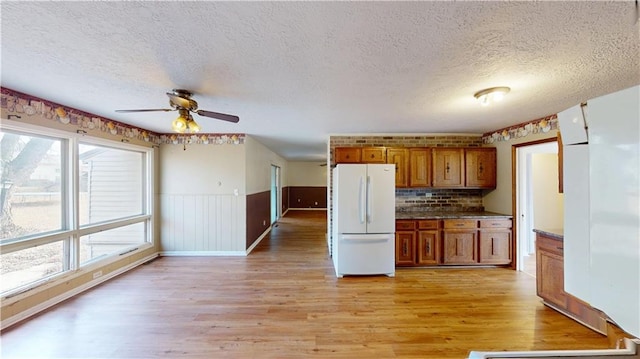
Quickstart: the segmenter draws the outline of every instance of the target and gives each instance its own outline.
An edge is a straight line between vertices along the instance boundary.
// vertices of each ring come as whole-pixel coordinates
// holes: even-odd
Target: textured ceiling
[[[1,2],[1,86],[161,133],[169,132],[175,113],[120,114],[113,110],[139,108],[167,108],[168,100],[164,93],[176,87],[193,91],[201,109],[238,115],[241,123],[233,124],[206,118],[196,118],[206,133],[247,133],[290,160],[317,160],[326,157],[326,139],[331,133],[485,132],[552,114],[590,98],[640,84],[640,27],[635,23],[634,2],[155,2]],[[510,86],[511,92],[499,106],[481,107],[472,96],[477,90],[495,86]]]

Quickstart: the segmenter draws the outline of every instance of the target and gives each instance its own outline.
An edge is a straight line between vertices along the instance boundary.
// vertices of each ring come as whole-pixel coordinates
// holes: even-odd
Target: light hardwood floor
[[[326,226],[325,211],[290,211],[249,257],[163,257],[103,284],[1,333],[2,358],[36,357],[93,358],[292,358],[465,358],[470,350],[600,349],[609,347],[608,339],[542,305],[535,293],[535,279],[523,273],[501,268],[466,269],[398,269],[395,279],[382,276],[336,278],[326,248],[325,234]]]

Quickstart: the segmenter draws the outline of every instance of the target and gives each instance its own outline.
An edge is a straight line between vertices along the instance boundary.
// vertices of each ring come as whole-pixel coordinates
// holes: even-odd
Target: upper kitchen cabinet
[[[411,148],[409,151],[409,187],[431,187],[431,148]]]
[[[432,148],[432,162],[433,180],[432,184],[434,188],[460,188],[465,186],[464,148]]]
[[[334,151],[335,164],[344,163],[379,163],[383,164],[386,163],[386,147],[336,147]]]
[[[336,164],[343,163],[360,163],[362,155],[362,148],[356,147],[336,147],[334,151],[334,158]]]
[[[396,178],[396,187],[408,187],[408,180],[409,150],[405,148],[387,148],[387,163],[391,164],[395,164],[396,168]]]
[[[496,188],[496,148],[467,148],[465,151],[465,166],[466,188]]]
[[[386,163],[386,147],[362,147],[362,163]]]

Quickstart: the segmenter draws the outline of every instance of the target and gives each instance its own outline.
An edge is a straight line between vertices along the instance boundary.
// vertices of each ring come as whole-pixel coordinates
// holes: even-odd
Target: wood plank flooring
[[[588,329],[541,304],[535,293],[535,279],[523,273],[501,268],[466,269],[398,269],[395,279],[382,276],[336,278],[325,245],[326,220],[324,211],[290,211],[249,257],[163,257],[103,284],[1,333],[2,358],[42,357],[73,358],[290,358],[466,358],[470,350],[602,349],[610,347],[607,338]]]

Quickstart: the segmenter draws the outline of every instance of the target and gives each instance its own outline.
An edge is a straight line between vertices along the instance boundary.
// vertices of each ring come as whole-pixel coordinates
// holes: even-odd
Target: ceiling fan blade
[[[158,111],[166,112],[175,111],[175,109],[134,109],[130,110],[115,110],[115,112],[123,113],[138,112],[160,112]]]
[[[195,111],[198,115],[212,118],[230,122],[237,123],[239,122],[239,118],[238,116],[220,113],[209,111],[201,110]]]
[[[188,109],[193,109],[193,100],[191,100],[187,98],[185,98],[173,93],[167,92],[166,95],[169,96],[171,102],[179,107],[185,108]]]

